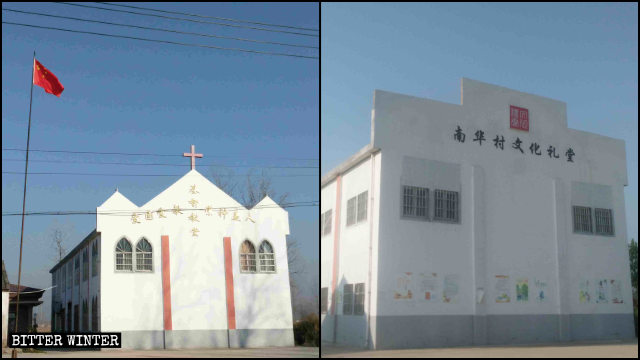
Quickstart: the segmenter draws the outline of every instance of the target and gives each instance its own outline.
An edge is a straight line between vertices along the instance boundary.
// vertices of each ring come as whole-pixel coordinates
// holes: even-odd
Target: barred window
[[[80,277],[80,254],[78,254],[75,258],[74,266],[75,270],[75,275],[74,273],[75,279],[74,284],[77,285],[79,285]]]
[[[587,207],[577,206],[573,206],[573,212],[574,232],[581,233],[592,233],[592,229],[591,208]]]
[[[413,217],[428,218],[428,188],[424,188],[409,186],[403,186],[403,209],[402,214],[406,217]]]
[[[356,212],[355,214],[356,209],[356,205],[357,197],[353,197],[347,201],[347,224],[345,225],[349,226],[354,224],[356,219]]]
[[[88,325],[88,307],[87,300],[83,300],[82,309],[82,327],[81,331],[86,332],[88,332],[89,328],[88,330],[89,323]]]
[[[268,241],[264,240],[261,244],[259,250],[260,272],[267,273],[275,273],[276,270],[274,253],[272,247]]]
[[[93,298],[91,306],[92,317],[91,324],[91,328],[92,332],[98,332],[98,300],[97,296]]]
[[[365,288],[365,284],[363,283],[358,283],[360,284],[355,284],[354,305],[354,314],[357,315],[363,315],[364,313],[364,308]]]
[[[68,289],[71,288],[73,281],[73,274],[71,266],[71,262],[68,262],[66,266],[67,272],[67,287]]]
[[[367,220],[367,215],[368,191],[365,191],[356,196],[353,197],[347,201],[347,226],[355,224]]]
[[[116,249],[116,271],[133,271],[132,254],[132,247],[130,243],[126,238],[122,238],[117,244]]]
[[[138,242],[136,246],[136,271],[153,271],[152,256],[152,248],[150,243],[144,238],[141,238]]]
[[[241,245],[240,254],[240,271],[244,273],[256,273],[256,268],[255,249],[253,245],[249,240],[245,240]]]
[[[596,234],[607,235],[614,235],[612,215],[612,210],[610,209],[595,208],[594,210],[596,229]]]
[[[66,273],[66,266],[62,266],[61,269],[61,277],[62,283],[61,285],[61,289],[63,292],[66,287],[66,282],[67,277]]]
[[[326,314],[327,313],[328,305],[328,288],[326,287],[322,288],[321,289],[321,312],[322,314]]]
[[[439,190],[434,190],[434,219],[436,220],[452,222],[458,222],[459,216],[459,196],[458,192],[453,191]]]
[[[89,275],[89,271],[88,252],[88,247],[84,247],[86,248],[83,251],[83,274],[82,278],[84,282],[85,281],[88,279]]]
[[[349,315],[353,314],[353,284],[345,284],[344,286],[343,297],[343,315]]]
[[[367,217],[367,207],[368,203],[367,199],[368,191],[365,191],[357,196],[358,200],[357,201],[357,222],[366,221]]]
[[[322,216],[324,217],[322,218],[323,224],[323,233],[322,231],[323,236],[331,233],[332,219],[332,210],[327,210]]]
[[[98,272],[98,242],[94,241],[92,245],[92,277],[93,277],[97,276]]]

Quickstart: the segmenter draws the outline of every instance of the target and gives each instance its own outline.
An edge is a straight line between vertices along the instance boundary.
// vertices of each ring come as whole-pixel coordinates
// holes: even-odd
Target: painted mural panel
[[[457,299],[459,291],[459,274],[449,274],[444,276],[443,297],[443,303],[457,303]]]
[[[528,302],[528,297],[529,291],[528,280],[527,278],[523,278],[521,279],[517,279],[516,282],[516,298],[517,302]]]
[[[621,304],[623,303],[622,290],[622,284],[620,281],[616,280],[610,280],[611,296],[612,301],[611,302],[615,304]]]
[[[428,303],[434,303],[439,302],[441,290],[440,286],[438,282],[438,277],[437,273],[419,273],[420,294],[421,300],[422,300]]]
[[[533,293],[535,296],[536,302],[541,303],[546,301],[547,299],[547,282],[539,279],[535,279],[534,282],[534,293]]]
[[[396,284],[396,289],[394,293],[394,299],[413,299],[413,294],[411,289],[412,285],[412,272],[405,272],[398,276]]]
[[[592,302],[592,282],[588,280],[581,280],[579,284],[579,302],[582,304],[587,304]]]
[[[496,294],[495,303],[509,303],[512,297],[511,292],[511,288],[512,288],[509,276],[505,275],[495,275],[495,290]]]

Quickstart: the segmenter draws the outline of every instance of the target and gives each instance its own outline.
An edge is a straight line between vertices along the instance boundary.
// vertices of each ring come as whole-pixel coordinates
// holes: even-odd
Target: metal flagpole
[[[19,266],[17,290],[16,301],[16,308],[15,327],[14,332],[17,333],[18,329],[20,295],[21,273],[22,254],[23,244],[24,224],[25,210],[26,196],[27,174],[28,165],[29,147],[30,137],[31,115],[32,104],[33,82],[33,75],[35,67],[35,49],[34,51],[32,65],[32,77],[30,95],[30,101],[28,125],[28,132],[26,152],[25,171],[24,185],[23,198],[22,221],[21,230],[20,249]],[[17,349],[14,348],[12,351],[12,358],[17,358]]]

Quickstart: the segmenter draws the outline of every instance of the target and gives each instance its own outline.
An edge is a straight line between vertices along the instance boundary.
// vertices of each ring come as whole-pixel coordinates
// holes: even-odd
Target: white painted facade
[[[537,342],[634,337],[632,299],[627,249],[623,188],[627,183],[624,141],[567,128],[566,103],[468,79],[462,79],[462,105],[458,105],[381,91],[375,91],[370,144],[322,178],[321,212],[340,207],[339,219],[334,218],[331,233],[321,237],[321,287],[329,290],[328,313],[321,315],[323,341],[373,348],[391,348]],[[574,233],[573,206],[610,209],[613,215],[613,235]],[[428,219],[403,217],[403,185],[429,189]],[[455,223],[434,220],[434,190],[456,191],[459,198],[459,218]],[[365,282],[364,315],[343,315],[342,285]],[[365,190],[369,191],[368,221],[346,227],[346,200]],[[528,132],[509,128],[510,105],[528,109],[530,123]],[[527,280],[528,298],[517,298],[515,286]],[[495,135],[505,136],[504,150],[494,146]],[[458,125],[466,136],[465,142],[456,141],[454,135]],[[402,287],[412,290],[411,298],[396,298]],[[474,139],[477,130],[484,131],[485,140],[481,145]],[[548,146],[555,146],[558,158],[548,156]],[[608,280],[603,292],[593,281]],[[533,154],[530,145],[537,142],[540,155]],[[579,295],[583,288],[589,289],[589,300]],[[499,296],[505,290],[510,293],[509,303]],[[566,154],[569,147],[575,152],[570,163]],[[512,147],[519,138],[523,152]],[[425,289],[436,296],[426,300]],[[332,304],[334,285],[338,296]],[[536,298],[542,288],[545,299]],[[443,299],[446,290],[450,303]],[[602,292],[603,299],[593,299]],[[615,289],[608,283],[615,280]]]
[[[293,346],[292,317],[286,244],[289,227],[287,212],[267,197],[251,209],[246,209],[195,170],[191,171],[144,205],[137,206],[117,191],[97,208],[96,230],[73,251],[79,254],[95,240],[99,243],[99,275],[58,295],[61,304],[77,304],[83,298],[99,297],[99,327],[89,331],[123,332],[123,347],[142,348],[234,347],[263,346]],[[116,271],[116,245],[122,238],[126,238],[134,250],[139,240],[143,238],[150,242],[153,252],[151,271],[137,271],[135,251],[133,257],[133,271]],[[249,239],[255,250],[257,273],[241,272],[239,255],[241,243]],[[272,273],[261,272],[258,253],[261,243],[266,240],[272,246],[277,270]],[[233,296],[229,296],[226,284],[223,240],[226,236],[230,238],[233,282]],[[163,270],[162,236],[168,236],[169,269]],[[163,271],[168,271],[170,283],[170,298],[163,294]],[[234,301],[235,330],[228,320],[229,299]],[[54,275],[76,255],[71,254],[52,269]],[[167,308],[171,318],[171,325],[167,326]]]

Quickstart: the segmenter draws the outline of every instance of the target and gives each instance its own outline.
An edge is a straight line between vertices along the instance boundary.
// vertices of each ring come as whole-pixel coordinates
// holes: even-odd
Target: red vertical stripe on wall
[[[164,326],[164,330],[172,330],[171,300],[170,273],[170,262],[169,241],[169,237],[164,234],[161,238],[162,266],[162,274],[163,296],[163,304]]]
[[[227,312],[228,324],[228,328],[232,330],[236,329],[235,309],[234,300],[233,274],[232,271],[232,255],[230,241],[230,237],[224,237],[223,241],[224,243],[224,254],[225,268],[226,290]]]

